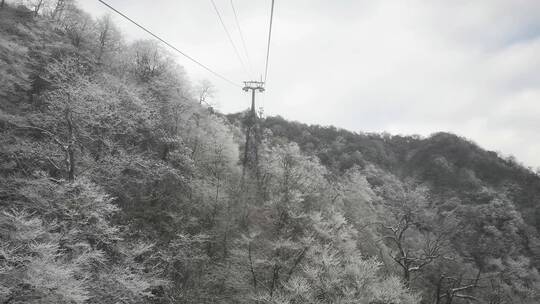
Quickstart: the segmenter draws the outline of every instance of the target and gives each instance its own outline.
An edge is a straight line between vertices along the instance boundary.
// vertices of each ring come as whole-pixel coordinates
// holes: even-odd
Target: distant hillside
[[[325,166],[336,172],[343,172],[356,165],[362,167],[368,164],[375,164],[402,178],[413,178],[430,185],[442,199],[449,196],[457,196],[465,203],[475,203],[486,202],[493,198],[489,191],[504,192],[519,208],[526,222],[540,230],[540,176],[521,165],[511,158],[504,158],[494,152],[485,150],[469,140],[450,133],[436,133],[426,138],[419,137],[373,133],[359,133],[341,129],[288,121],[278,116],[265,118],[262,123],[264,127],[272,131],[273,135],[299,144],[303,151],[318,157]],[[228,117],[234,121],[240,117],[236,114]]]
[[[518,163],[511,157],[501,157],[498,153],[484,150],[476,144],[464,138],[453,134],[440,132],[425,138],[416,135],[408,136],[373,133],[359,133],[328,126],[309,125],[286,120],[278,116],[265,118],[261,123],[273,136],[297,143],[305,153],[317,156],[327,168],[339,175],[356,166],[366,168],[373,164],[397,176],[403,180],[410,180],[427,185],[430,189],[430,200],[444,206],[449,201],[466,205],[484,205],[502,197],[512,202],[525,222],[530,226],[521,233],[531,236],[537,235],[540,230],[540,176],[536,173]],[[237,121],[242,115],[234,114],[228,116],[231,122]],[[532,245],[530,254],[540,251],[539,245]],[[540,257],[536,257],[536,263],[540,266]]]

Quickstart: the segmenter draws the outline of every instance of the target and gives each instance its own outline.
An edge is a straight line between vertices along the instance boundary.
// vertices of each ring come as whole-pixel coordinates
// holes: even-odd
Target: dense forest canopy
[[[0,9],[0,302],[5,303],[357,303],[383,304],[540,303],[540,177],[511,158],[503,158],[453,134],[439,133],[426,137],[351,132],[330,127],[310,126],[271,116],[254,120],[249,111],[225,116],[211,108],[205,100],[212,91],[210,83],[193,84],[172,56],[154,41],[126,41],[109,16],[94,19],[69,0],[37,0],[3,3]],[[245,147],[245,126],[257,125],[256,151]]]

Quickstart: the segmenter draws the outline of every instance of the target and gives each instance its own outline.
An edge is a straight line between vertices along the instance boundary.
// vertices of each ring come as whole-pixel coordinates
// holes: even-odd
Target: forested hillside
[[[375,164],[383,169],[404,179],[409,178],[429,185],[433,192],[442,200],[455,196],[467,204],[486,202],[494,198],[497,192],[505,195],[514,202],[528,224],[540,230],[540,209],[537,205],[540,201],[540,176],[529,168],[525,168],[512,157],[504,157],[495,152],[485,150],[468,140],[449,133],[435,133],[429,137],[410,136],[370,133],[356,133],[331,127],[311,126],[296,122],[289,122],[280,117],[270,117],[263,121],[265,129],[271,130],[273,135],[298,143],[304,152],[318,157],[324,165],[339,175],[354,166],[363,167],[367,164]],[[237,119],[237,115],[230,115],[231,119]]]
[[[0,303],[284,303],[456,304],[465,303],[540,303],[540,179],[535,173],[457,136],[441,133],[426,138],[355,133],[330,127],[309,126],[274,117],[256,119],[247,112],[225,116],[208,107],[204,101],[208,86],[192,84],[177,61],[154,41],[126,41],[108,16],[94,19],[68,0],[49,0],[25,7],[5,4],[0,9]],[[256,124],[258,134],[256,151],[245,151],[245,126]]]

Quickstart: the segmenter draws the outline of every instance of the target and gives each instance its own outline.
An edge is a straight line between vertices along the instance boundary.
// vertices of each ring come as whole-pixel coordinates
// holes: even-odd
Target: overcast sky
[[[439,131],[449,131],[471,139],[485,148],[516,156],[519,161],[529,166],[540,167],[540,1],[536,0],[387,0],[276,0],[267,90],[257,101],[267,115],[278,115],[301,122],[341,127],[354,131],[368,131],[427,135]],[[106,0],[111,4],[211,68],[239,83],[248,78],[218,20],[210,0]],[[263,74],[270,5],[270,0],[234,0],[255,75]],[[210,79],[218,89],[216,100],[221,111],[228,113],[246,109],[251,104],[248,94],[215,77],[179,56],[177,61],[184,66],[192,80]],[[240,51],[241,44],[229,0],[214,0]],[[118,17],[113,17],[129,39],[150,38],[145,33]],[[79,0],[81,7],[96,16],[108,13],[107,9],[96,0]]]

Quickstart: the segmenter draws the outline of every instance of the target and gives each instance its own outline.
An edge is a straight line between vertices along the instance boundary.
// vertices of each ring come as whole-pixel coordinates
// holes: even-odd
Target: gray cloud
[[[382,1],[354,1],[290,0],[276,1],[275,24],[270,65],[268,89],[260,99],[266,113],[309,123],[330,124],[358,131],[386,131],[403,134],[415,133],[425,135],[438,131],[450,131],[472,139],[486,148],[512,154],[527,165],[540,166],[540,145],[538,141],[540,109],[540,1],[511,0],[449,1],[438,0]],[[142,1],[108,0],[113,4],[162,35],[179,47],[224,74],[238,81],[247,79],[216,18],[209,1],[176,1],[168,0]],[[270,1],[236,0],[236,4],[254,67],[260,75],[263,70],[266,34]],[[179,61],[194,79],[207,78],[214,82],[219,91],[217,98],[224,112],[241,111],[249,106],[249,97],[240,90],[229,86],[179,57]],[[222,11],[227,25],[240,46],[228,0],[215,0]],[[95,16],[108,12],[95,1],[84,0],[79,3]],[[132,38],[147,38],[143,32],[116,18],[123,30]]]

